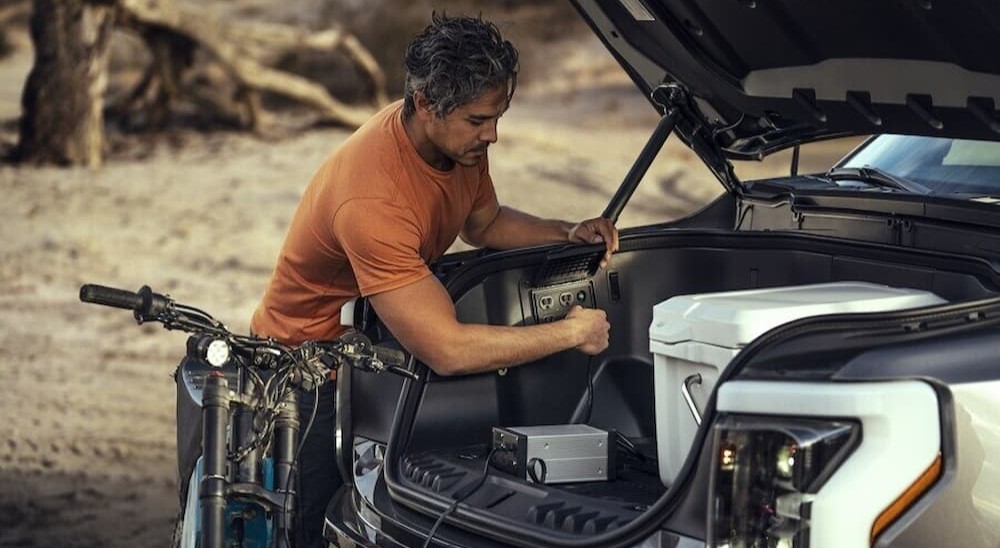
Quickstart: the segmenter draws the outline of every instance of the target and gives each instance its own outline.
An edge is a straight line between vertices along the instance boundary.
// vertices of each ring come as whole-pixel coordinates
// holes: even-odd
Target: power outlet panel
[[[589,279],[575,282],[544,287],[530,290],[530,297],[533,315],[536,324],[547,323],[558,320],[563,318],[573,306],[578,305],[592,309],[595,305],[595,298],[593,284]]]

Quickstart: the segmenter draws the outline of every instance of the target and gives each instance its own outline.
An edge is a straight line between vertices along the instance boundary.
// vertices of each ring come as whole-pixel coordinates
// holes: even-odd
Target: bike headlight
[[[739,415],[724,415],[713,425],[713,460],[710,483],[708,546],[731,548],[800,548],[808,546],[810,508],[811,502],[820,488],[859,443],[861,431],[858,422],[834,419],[828,420]]]
[[[189,338],[188,343],[188,356],[195,359],[205,362],[214,367],[220,367],[228,363],[231,356],[231,349],[229,344],[226,340],[217,338],[210,335],[194,335]]]
[[[229,361],[230,353],[230,346],[226,341],[217,339],[210,342],[206,348],[205,357],[206,361],[211,365],[216,367],[220,367]]]

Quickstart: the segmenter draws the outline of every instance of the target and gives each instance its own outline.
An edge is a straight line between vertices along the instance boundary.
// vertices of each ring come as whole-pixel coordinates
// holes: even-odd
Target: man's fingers
[[[594,231],[601,235],[604,241],[612,243],[617,239],[617,231],[611,221],[606,219],[601,218],[594,220]]]
[[[595,227],[601,238],[606,244],[606,258],[610,259],[611,254],[618,250],[618,236],[617,231],[613,224],[608,219],[600,219],[597,222]]]
[[[577,242],[596,244],[603,242],[606,247],[606,252],[601,262],[601,268],[606,267],[610,260],[612,254],[619,250],[619,233],[613,222],[608,219],[602,218],[595,218],[577,224],[570,232],[570,239]]]

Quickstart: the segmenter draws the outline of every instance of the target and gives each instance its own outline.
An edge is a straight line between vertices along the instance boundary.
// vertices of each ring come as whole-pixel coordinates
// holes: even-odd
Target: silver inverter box
[[[492,427],[493,453],[491,463],[493,467],[532,482],[546,484],[597,481],[605,481],[614,478],[614,439],[609,432],[588,425],[579,424],[515,427]]]

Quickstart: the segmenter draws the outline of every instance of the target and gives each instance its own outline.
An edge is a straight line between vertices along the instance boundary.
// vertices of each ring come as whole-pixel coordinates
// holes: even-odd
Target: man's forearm
[[[501,206],[496,218],[483,232],[475,244],[494,249],[511,249],[536,245],[568,241],[568,232],[574,225],[568,222],[560,220],[542,219],[509,207]]]
[[[432,355],[418,356],[436,372],[443,375],[455,375],[490,371],[535,361],[554,353],[576,347],[581,343],[582,335],[566,320],[531,326],[512,327],[475,324],[463,324],[450,335],[448,343],[435,349]]]

